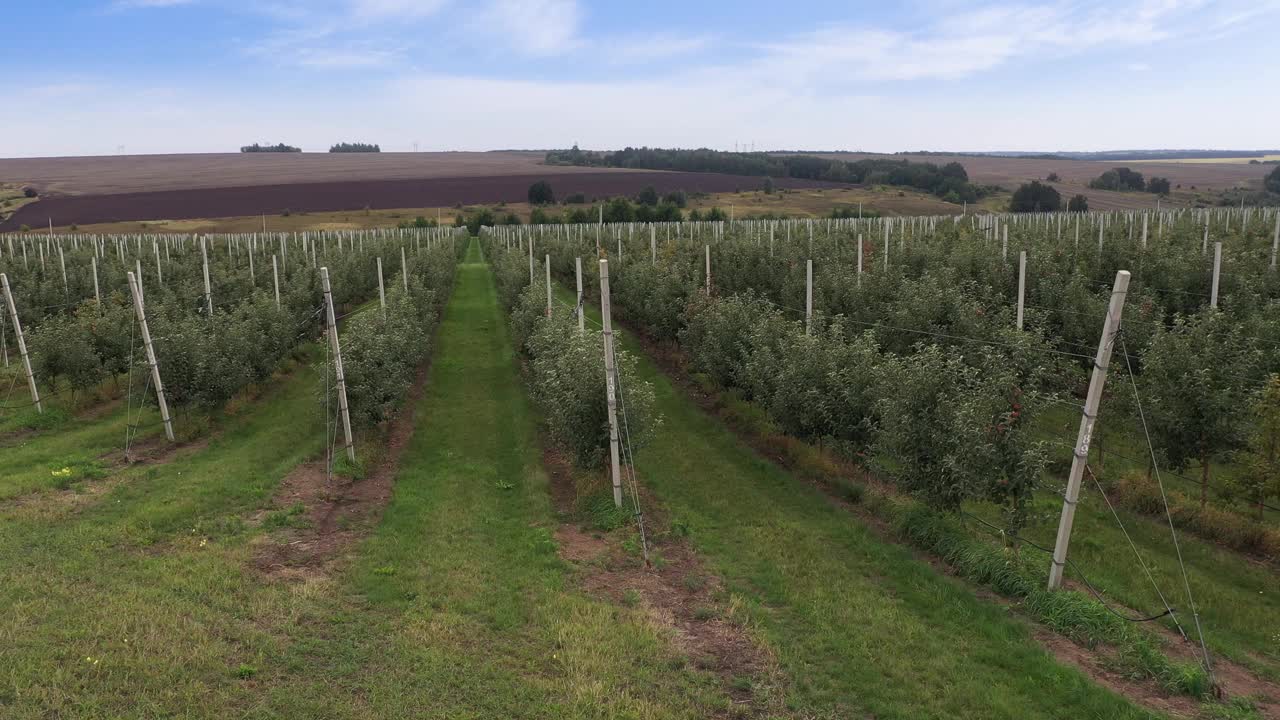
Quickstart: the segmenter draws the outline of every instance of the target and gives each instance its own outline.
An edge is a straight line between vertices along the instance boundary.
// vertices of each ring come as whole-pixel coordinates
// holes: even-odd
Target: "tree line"
[[[917,189],[954,203],[974,202],[997,189],[971,183],[962,164],[953,162],[940,166],[933,163],[886,159],[836,160],[809,155],[773,155],[766,153],[725,152],[708,149],[625,148],[614,152],[583,151],[575,145],[570,150],[550,150],[545,157],[545,163],[555,165],[595,166],[692,172],[712,172],[741,175],[791,178],[862,184],[878,184]]]
[[[240,147],[241,153],[301,153],[300,148],[281,143],[274,145],[262,145],[258,143]]]

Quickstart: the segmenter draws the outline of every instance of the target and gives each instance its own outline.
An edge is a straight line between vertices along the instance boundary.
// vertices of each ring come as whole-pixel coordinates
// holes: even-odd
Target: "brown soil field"
[[[275,215],[264,218],[259,215],[172,220],[143,220],[77,225],[75,232],[87,234],[126,234],[144,232],[216,234],[259,232],[265,223],[270,232],[352,230],[393,227],[419,217],[451,224],[456,216],[485,207],[500,215],[514,213],[524,224],[530,221],[533,206],[525,202],[507,202],[502,204],[435,207],[427,206],[400,208],[319,212],[292,212],[289,216]],[[801,188],[781,190],[768,194],[758,190],[700,195],[689,198],[688,209],[704,211],[714,207],[734,214],[739,219],[756,218],[770,215],[797,218],[824,218],[835,208],[856,209],[861,202],[865,211],[891,216],[959,214],[961,207],[943,202],[930,195],[856,186],[836,188]],[[555,206],[544,210],[553,215],[561,215],[569,207]],[[72,232],[68,225],[54,225],[59,233]],[[37,226],[36,231],[43,231],[46,226]]]
[[[309,212],[350,211],[518,202],[526,200],[529,186],[541,178],[550,180],[558,197],[580,192],[591,198],[634,195],[649,185],[662,193],[678,190],[703,193],[733,192],[758,187],[763,179],[725,174],[642,171],[598,171],[555,174],[443,177],[408,180],[362,180],[174,190],[168,191],[47,197],[21,208],[0,225],[0,232],[16,230],[23,224],[38,228],[51,221],[58,226],[149,220],[174,220]],[[805,188],[848,187],[835,183],[786,179],[775,181],[780,188]]]
[[[248,153],[141,155],[0,159],[0,182],[27,183],[48,195],[109,194],[173,190],[367,180],[393,180],[539,174],[556,175],[589,172],[600,173],[602,169],[542,165],[543,152],[497,151],[493,152],[350,153]]]
[[[1055,160],[1046,159],[952,155],[837,153],[820,156],[846,160],[873,159],[892,159],[941,164],[957,161],[964,166],[972,182],[1002,186],[1011,192],[1020,184],[1037,179],[1041,180],[1055,172],[1062,180],[1052,185],[1066,198],[1081,193],[1088,198],[1091,210],[1110,210],[1152,208],[1156,206],[1157,196],[1145,193],[1123,193],[1095,190],[1087,187],[1088,182],[1109,168],[1128,166],[1148,177],[1167,177],[1174,186],[1180,185],[1164,203],[1182,206],[1192,204],[1198,192],[1212,203],[1217,192],[1238,187],[1260,187],[1262,179],[1273,166],[1228,162],[1210,163],[1150,162],[1132,163],[1109,161]]]

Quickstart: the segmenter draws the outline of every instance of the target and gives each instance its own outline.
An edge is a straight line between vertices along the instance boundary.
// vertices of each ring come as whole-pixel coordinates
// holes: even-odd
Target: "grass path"
[[[1026,626],[997,604],[979,600],[966,586],[940,575],[901,546],[882,542],[810,486],[755,454],[717,421],[705,414],[660,372],[632,338],[623,333],[622,346],[640,356],[641,376],[654,384],[664,426],[653,444],[635,454],[640,478],[691,531],[691,539],[733,590],[753,606],[768,639],[793,683],[790,704],[801,716],[903,718],[1139,718],[1152,716],[1055,661],[1032,639]]]
[[[375,534],[367,540],[348,576],[348,607],[328,617],[293,628],[295,644],[284,659],[290,678],[270,689],[262,717],[394,718],[409,717],[488,718],[698,718],[713,715],[723,702],[709,677],[685,667],[664,633],[640,613],[587,597],[575,589],[568,567],[559,557],[552,533],[555,524],[533,418],[520,382],[488,268],[479,262],[478,245],[459,271],[455,292],[441,325],[429,383],[418,410],[418,429],[402,462],[393,497]]]

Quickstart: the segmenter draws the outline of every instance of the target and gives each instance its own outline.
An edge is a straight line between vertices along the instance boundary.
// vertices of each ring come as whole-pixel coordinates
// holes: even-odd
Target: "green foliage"
[[[1068,203],[1067,210],[1070,212],[1074,212],[1083,213],[1088,212],[1088,202],[1087,197],[1082,194],[1077,194],[1070,199]]]
[[[250,145],[241,147],[240,151],[243,153],[297,153],[302,152],[300,148],[281,143],[274,145],[263,145],[256,143]]]
[[[528,202],[532,205],[546,205],[555,203],[555,194],[549,182],[545,180],[539,180],[531,185],[528,190]]]
[[[1089,187],[1096,189],[1116,191],[1142,191],[1146,188],[1146,184],[1141,173],[1132,170],[1126,167],[1119,167],[1106,171],[1098,177],[1090,181]]]
[[[1010,202],[1010,212],[1057,212],[1061,206],[1061,198],[1057,190],[1051,186],[1042,184],[1038,180],[1022,185],[1014,192]]]
[[[1240,459],[1246,472],[1229,478],[1226,487],[1228,491],[1239,496],[1256,507],[1259,521],[1263,519],[1264,504],[1269,500],[1280,497],[1280,375],[1273,374],[1252,404],[1251,411],[1253,423],[1249,433],[1247,445]]]
[[[554,150],[546,154],[545,163],[700,172],[713,172],[771,178],[801,178],[853,183],[879,184],[915,188],[942,197],[952,193],[962,201],[973,202],[987,193],[986,189],[971,183],[963,166],[954,162],[940,167],[934,163],[884,159],[865,159],[849,162],[802,154],[780,155],[765,153],[724,152],[706,149],[694,150],[628,147],[616,152],[583,152],[575,146],[570,151]]]
[[[1202,503],[1207,502],[1211,456],[1241,447],[1246,440],[1245,423],[1248,417],[1248,391],[1239,378],[1256,372],[1262,357],[1254,339],[1248,336],[1241,325],[1220,310],[1206,309],[1194,315],[1176,317],[1172,327],[1158,331],[1151,339],[1143,358],[1142,388],[1146,414],[1153,442],[1174,470],[1183,470],[1194,460],[1202,465]]]
[[[1264,177],[1264,186],[1266,190],[1272,193],[1280,194],[1280,166],[1278,166]]]
[[[330,153],[381,153],[380,146],[376,144],[360,143],[351,143],[343,142],[332,145],[329,150]]]
[[[1156,177],[1150,177],[1146,184],[1146,191],[1154,194],[1169,195],[1171,187],[1170,181],[1166,178]]]

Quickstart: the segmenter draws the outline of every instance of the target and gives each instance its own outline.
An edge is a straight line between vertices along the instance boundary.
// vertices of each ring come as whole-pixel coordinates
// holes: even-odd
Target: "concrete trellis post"
[[[545,268],[546,309],[546,314],[549,318],[552,314],[552,305],[553,301],[552,294],[552,287],[550,261],[550,255],[546,254],[544,262]]]
[[[617,416],[617,371],[614,359],[614,341],[611,318],[608,259],[600,259],[599,264],[603,338],[606,376],[607,405],[610,436],[610,451],[611,473],[614,500],[617,507],[622,507],[622,490],[619,448],[619,428]]]
[[[1143,212],[1142,220],[1141,248],[1145,250],[1147,248],[1148,234],[1148,215]]]
[[[27,378],[31,396],[38,413],[43,414],[43,409],[28,353],[26,348],[24,335],[14,301],[8,279],[6,274],[0,272],[0,286],[3,290],[5,301],[9,310],[18,344],[19,354],[22,360]]]
[[[382,258],[377,256],[376,260],[380,307],[385,321],[387,314],[385,290],[382,267]]]
[[[808,259],[806,265],[806,304],[805,321],[806,335],[811,335],[813,310],[813,263],[812,259]]]
[[[201,239],[201,247],[203,266],[203,276],[207,308],[210,319],[213,313],[213,306],[211,292],[211,288],[209,276],[207,250],[207,244],[203,236]]]
[[[403,285],[406,295],[408,294],[409,288],[407,265],[406,256],[404,246],[401,246],[400,251],[402,263],[402,275]]]
[[[1211,288],[1211,308],[1217,308],[1219,291],[1222,255],[1222,242],[1218,241],[1214,243],[1214,257]]]
[[[340,345],[333,304],[329,275],[327,267],[321,267],[320,271],[326,314],[326,323],[331,347],[334,357],[334,364],[339,410],[343,426],[345,447],[348,459],[354,463],[356,459],[352,435],[344,372],[341,357]]]
[[[1273,234],[1273,241],[1270,268],[1275,271],[1277,265],[1277,255],[1280,250],[1280,212],[1277,211],[1275,227]]]
[[[69,292],[69,286],[63,249],[59,243],[58,249],[62,278],[64,282],[64,292]]]
[[[274,289],[275,301],[278,311],[281,307],[280,290],[277,256],[273,254],[272,259]]]
[[[578,256],[575,260],[577,300],[576,301],[576,310],[579,333],[585,332],[584,301],[582,271],[582,258]]]
[[[1017,300],[1017,307],[1016,326],[1018,330],[1022,330],[1024,325],[1024,310],[1026,279],[1026,266],[1027,256],[1026,251],[1021,251],[1019,257],[1018,295]]]
[[[705,292],[709,297],[711,293],[711,262],[710,247],[708,243],[705,247]]]
[[[165,433],[168,440],[172,443],[175,439],[172,427],[172,419],[168,409],[167,403],[155,353],[146,318],[144,306],[144,299],[140,279],[130,272],[127,276],[133,298],[135,310],[140,327],[146,356],[152,377],[162,421],[165,427]]]
[[[857,271],[856,275],[857,283],[857,287],[860,288],[861,286],[863,270],[863,257],[864,253],[863,242],[864,242],[862,233],[857,234]]]
[[[102,303],[101,299],[97,266],[97,259],[96,256],[91,258],[91,271],[93,282],[95,299],[100,309]]]
[[[1121,320],[1130,278],[1129,271],[1121,270],[1117,273],[1095,360],[1072,460],[1048,582],[1048,590],[1055,590],[1061,587],[1075,511],[1085,468],[1088,460],[1091,437],[1096,421],[1104,384],[1112,353],[1115,338],[1121,328]]]

